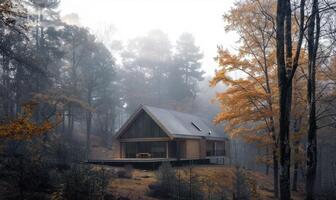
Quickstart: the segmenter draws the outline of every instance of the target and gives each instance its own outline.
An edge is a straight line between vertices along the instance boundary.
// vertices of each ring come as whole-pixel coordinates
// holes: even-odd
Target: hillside
[[[110,172],[116,174],[110,180],[108,187],[108,190],[114,197],[124,199],[146,199],[150,200],[157,199],[162,199],[149,196],[150,191],[149,186],[157,181],[157,171],[150,171],[133,169],[131,178],[118,178],[118,171],[123,171],[123,168],[110,167],[106,167]],[[208,199],[215,194],[222,191],[224,188],[228,199],[232,199],[232,194],[236,186],[236,169],[232,167],[213,165],[200,165],[198,166],[193,166],[192,169],[193,176],[200,180],[201,184],[201,189],[205,195],[205,198]],[[251,199],[273,199],[272,186],[273,188],[271,177],[258,172],[246,171],[248,183],[250,191],[252,191],[251,195]],[[189,167],[182,167],[178,168],[175,168],[177,173],[181,173],[182,179],[187,179],[190,169]],[[293,199],[303,199],[303,192],[295,192],[293,195]]]

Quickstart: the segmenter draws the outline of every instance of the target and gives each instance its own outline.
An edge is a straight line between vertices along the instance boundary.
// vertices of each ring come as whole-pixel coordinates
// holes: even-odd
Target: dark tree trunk
[[[92,112],[93,111],[89,110],[86,113],[86,156],[88,159],[90,154],[91,140],[91,133],[92,117]],[[88,92],[87,101],[89,106],[91,107],[92,97],[92,89],[90,88],[89,87]],[[92,108],[88,108],[90,109]]]
[[[294,163],[293,178],[292,191],[297,191],[298,176],[299,164],[299,150],[300,140],[298,137],[294,143],[293,147],[294,149]],[[299,134],[299,133],[301,126],[301,122],[302,118],[300,117],[294,121],[294,128],[293,126],[294,132],[295,134]],[[296,107],[295,105],[294,107]]]
[[[267,160],[266,167],[266,172],[265,170],[266,175],[269,175],[269,168],[270,166],[268,162],[268,158]],[[266,150],[266,154],[268,157],[269,153],[269,148],[267,145]]]
[[[299,147],[301,139],[300,136],[301,125],[302,119],[302,115],[300,114],[298,115],[301,109],[304,109],[304,105],[300,105],[303,104],[299,101],[296,100],[299,99],[299,95],[296,91],[298,89],[297,80],[299,79],[296,75],[293,81],[293,87],[295,91],[293,92],[293,97],[294,101],[293,110],[296,113],[293,115],[295,119],[293,121],[293,134],[296,136],[294,141],[293,142],[293,146],[294,152],[293,157],[294,165],[293,174],[293,178],[292,191],[297,191],[298,176],[299,164]]]
[[[65,131],[65,112],[63,109],[62,114],[62,130],[63,138],[65,135],[64,136]]]
[[[298,191],[297,189],[298,175],[298,162],[295,162],[294,166],[293,181],[292,191]]]
[[[298,148],[299,143],[297,140],[295,143],[294,149],[295,161],[294,165],[293,178],[292,191],[297,191],[298,174],[298,171],[299,163],[297,159],[298,159],[297,157],[299,153],[299,146]]]
[[[73,105],[71,105],[71,102],[68,107],[68,139],[71,140],[72,140],[73,133],[74,119],[74,112]]]
[[[291,104],[291,95],[288,93],[291,93],[291,86],[289,92],[288,90],[284,88],[280,93],[281,98],[280,99],[280,133],[279,137],[280,143],[280,199],[282,200],[286,200],[290,199],[291,194],[290,193],[290,168],[291,150],[290,145],[289,132],[290,108],[288,108]]]
[[[274,194],[275,198],[278,198],[279,194],[279,184],[278,186],[279,180],[279,169],[278,162],[279,164],[278,160],[277,149],[275,146],[272,153],[273,153],[273,178],[274,190]]]
[[[279,102],[280,110],[279,127],[280,125],[279,136],[280,160],[280,200],[288,200],[291,198],[290,183],[290,161],[291,153],[289,133],[290,117],[291,110],[292,92],[292,82],[288,75],[292,73],[292,57],[291,24],[291,15],[290,0],[278,0],[277,7],[276,30],[276,38],[277,42],[276,45],[277,53],[278,75],[278,85],[280,94],[280,98]]]
[[[20,113],[21,111],[21,99],[23,95],[22,84],[23,79],[24,81],[23,71],[23,67],[21,66],[17,66],[16,70],[15,81],[15,101],[16,107],[15,114]]]
[[[86,157],[89,158],[91,143],[91,127],[92,117],[92,113],[91,111],[87,111],[86,116],[86,126],[87,124],[86,129],[87,134],[86,137]]]
[[[279,124],[280,129],[279,132],[280,165],[280,200],[287,200],[291,199],[290,180],[290,170],[291,152],[289,131],[292,101],[292,80],[298,66],[304,32],[305,6],[305,0],[300,0],[300,7],[299,30],[297,46],[294,59],[292,55],[292,32],[291,23],[292,15],[290,0],[278,0],[277,3],[276,30],[276,53],[278,69],[278,86],[280,95],[279,102],[280,111]]]
[[[278,164],[279,164],[277,152],[278,144],[278,138],[276,134],[275,128],[275,124],[274,117],[272,116],[268,119],[270,119],[270,125],[271,123],[270,130],[270,131],[273,143],[272,149],[273,165],[273,179],[274,195],[277,199],[278,197],[278,196],[279,190],[278,192],[279,187],[278,182],[279,184],[279,176],[278,169],[279,171]],[[273,113],[273,104],[271,96],[272,92],[271,90],[268,72],[268,68],[266,66],[265,69],[266,89],[267,94],[271,95],[270,96],[270,99],[269,97],[268,102],[271,113]],[[269,165],[267,165],[266,173],[268,176]],[[267,146],[267,155],[269,154],[269,150]]]
[[[319,41],[320,23],[318,8],[318,0],[314,0],[313,3],[310,19],[308,23],[308,71],[307,90],[308,110],[309,114],[308,125],[308,136],[307,159],[307,167],[306,190],[306,199],[310,200],[314,199],[314,189],[316,176],[317,162],[317,142],[316,133],[317,129],[316,120],[316,101],[315,94],[316,82],[315,84],[316,76],[316,58],[318,46]]]
[[[268,164],[266,164],[266,172],[265,170],[266,175],[269,175],[269,171],[270,165]]]
[[[274,118],[272,117],[270,118],[271,122],[271,129],[273,144],[272,148],[273,166],[273,185],[274,195],[277,199],[279,195],[279,167],[278,150],[278,143],[275,131],[275,127]],[[272,106],[271,107],[272,109]]]
[[[110,124],[111,123],[110,131],[108,133],[107,140],[108,138],[107,144],[107,148],[111,149],[112,147],[112,136],[114,135],[115,127],[115,122],[116,116],[115,114],[116,110],[114,109],[112,109]]]
[[[11,114],[10,103],[11,105],[10,94],[11,89],[10,80],[10,70],[9,66],[10,62],[9,58],[7,56],[3,56],[2,61],[3,68],[2,71],[4,72],[2,72],[3,98],[4,99],[3,104],[3,109],[4,115],[6,120],[8,120],[12,117]]]

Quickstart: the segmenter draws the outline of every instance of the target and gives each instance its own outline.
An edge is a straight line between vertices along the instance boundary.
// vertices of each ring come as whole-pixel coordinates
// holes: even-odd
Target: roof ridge
[[[188,115],[200,118],[200,119],[204,120],[206,120],[201,117],[201,116],[190,113],[183,111],[179,111],[172,109],[165,108],[153,106],[146,105],[142,105],[143,107],[147,107],[151,108],[164,110],[166,111],[179,113]]]

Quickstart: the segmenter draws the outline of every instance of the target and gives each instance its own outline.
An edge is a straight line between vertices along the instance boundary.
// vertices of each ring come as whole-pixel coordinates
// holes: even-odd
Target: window
[[[151,146],[151,153],[153,158],[165,158],[166,156],[166,142],[153,142]]]
[[[136,158],[138,153],[139,154],[142,153],[147,154],[152,158],[166,158],[167,152],[166,148],[167,142],[125,142],[127,143],[122,143],[124,144],[125,156],[127,158]]]
[[[136,156],[137,149],[136,144],[137,143],[124,143],[125,153],[125,157],[128,158],[135,158]]]
[[[207,150],[206,155],[209,156],[215,156],[215,142],[213,141],[207,141],[206,146]]]
[[[225,156],[225,142],[223,141],[207,141],[206,146],[207,150],[206,155],[209,156]]]
[[[216,156],[225,156],[225,142],[216,142]]]

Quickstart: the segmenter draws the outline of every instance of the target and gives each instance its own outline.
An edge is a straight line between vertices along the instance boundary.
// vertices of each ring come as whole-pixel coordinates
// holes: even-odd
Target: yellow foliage
[[[61,122],[62,118],[61,113],[66,105],[70,103],[77,106],[89,111],[93,112],[95,110],[86,104],[86,103],[75,97],[70,95],[65,95],[64,91],[53,90],[46,93],[39,93],[34,95],[33,101],[26,103],[22,106],[22,113],[18,114],[18,116],[13,119],[6,119],[4,122],[0,123],[0,138],[5,138],[19,140],[28,140],[34,137],[40,136],[46,133],[51,130]],[[33,110],[37,107],[38,103],[36,102],[45,103],[56,109],[50,116],[50,118],[53,117],[52,122],[49,118],[45,119],[41,122],[35,122],[33,119]]]
[[[34,102],[30,102],[23,105],[23,113],[19,115],[16,119],[9,120],[9,122],[4,123],[0,124],[0,138],[3,138],[19,140],[25,140],[30,139],[36,136],[39,136],[49,131],[53,128],[53,123],[52,123],[48,120],[46,120],[40,123],[37,123],[33,122],[32,117],[34,108],[38,105]]]
[[[243,139],[248,142],[252,142],[261,147],[273,146],[277,146],[277,133],[279,110],[279,96],[277,76],[277,72],[275,44],[275,36],[274,22],[275,16],[271,16],[276,11],[276,4],[272,1],[266,0],[258,1],[249,0],[238,2],[223,19],[227,22],[226,31],[234,31],[240,35],[239,46],[236,52],[231,52],[219,46],[216,60],[219,66],[213,78],[210,82],[210,86],[214,87],[218,84],[223,84],[227,86],[226,90],[216,94],[215,98],[219,103],[221,111],[214,119],[214,123],[220,123],[225,122],[225,131],[232,137],[238,137]],[[303,81],[306,54],[302,52],[300,62],[300,69],[295,78],[293,88],[294,88],[293,101],[293,119],[299,119],[305,116],[305,86]],[[302,136],[301,132],[295,134],[294,139],[299,140]],[[265,15],[266,10],[269,16]],[[303,127],[302,123],[299,127]]]
[[[219,83],[222,83],[229,86],[223,93],[217,93],[216,98],[220,103],[222,112],[217,115],[214,120],[215,123],[227,122],[225,129],[232,137],[239,136],[244,136],[243,138],[251,142],[254,141],[261,140],[260,133],[268,129],[267,134],[271,128],[270,125],[270,117],[276,118],[277,114],[277,106],[272,106],[277,104],[276,83],[275,64],[268,66],[256,64],[254,59],[247,58],[246,53],[243,55],[234,55],[219,47],[217,60],[220,68],[216,73],[210,84],[213,87]],[[235,79],[230,76],[230,72],[236,72],[237,70],[243,76]],[[266,123],[266,126],[259,126],[260,122]],[[268,73],[264,73],[266,67],[267,67]]]

